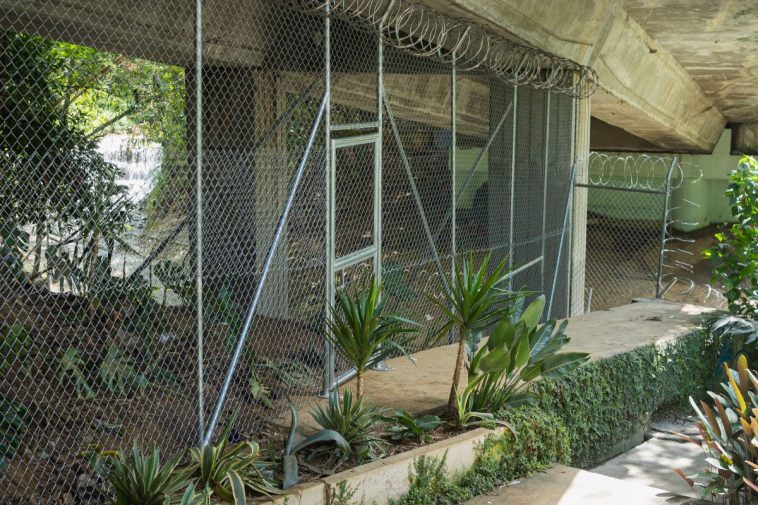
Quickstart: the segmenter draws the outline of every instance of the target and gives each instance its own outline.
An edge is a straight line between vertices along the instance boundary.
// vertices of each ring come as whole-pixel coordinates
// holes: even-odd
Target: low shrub
[[[716,243],[714,247],[704,252],[705,257],[711,260],[713,267],[713,281],[721,285],[725,292],[730,312],[747,316],[754,319],[758,314],[758,159],[746,156],[740,160],[737,168],[729,174],[730,183],[725,195],[729,198],[731,213],[735,222],[725,232],[715,234]]]
[[[690,402],[698,418],[696,425],[700,433],[699,440],[681,435],[703,448],[707,465],[704,472],[686,477],[681,470],[676,470],[692,487],[700,490],[703,498],[731,504],[754,503],[758,500],[758,420],[756,416],[758,404],[758,377],[748,367],[748,362],[744,355],[737,360],[737,369],[733,370],[725,363],[724,368],[726,381],[721,384],[721,393],[710,392],[710,402],[701,401],[699,406],[691,397]]]
[[[392,502],[397,505],[413,505],[452,504],[461,502],[488,491],[497,486],[548,468],[556,463],[567,463],[570,458],[569,436],[558,418],[530,405],[501,412],[498,417],[509,424],[514,430],[488,437],[479,449],[475,464],[467,471],[452,478],[447,476],[445,458],[438,459],[422,457],[417,460],[410,475],[410,489],[401,499]]]

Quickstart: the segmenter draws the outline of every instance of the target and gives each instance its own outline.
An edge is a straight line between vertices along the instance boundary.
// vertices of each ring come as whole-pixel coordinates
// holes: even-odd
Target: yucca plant
[[[299,423],[299,415],[295,406],[290,402],[291,420],[291,424],[288,437],[285,446],[283,460],[283,479],[282,488],[287,489],[297,484],[299,480],[298,473],[298,462],[296,454],[307,447],[320,444],[333,443],[342,451],[347,454],[351,452],[350,446],[343,436],[334,430],[329,429],[325,429],[311,435],[297,442],[297,427]]]
[[[430,300],[439,307],[448,320],[439,330],[437,335],[443,336],[453,328],[457,329],[458,347],[448,405],[448,413],[451,417],[457,414],[456,393],[464,363],[466,354],[466,343],[472,335],[479,333],[511,314],[514,301],[525,295],[521,293],[514,293],[504,288],[509,277],[505,259],[490,269],[491,254],[487,254],[478,269],[474,265],[473,254],[459,263],[454,261],[452,275],[445,279],[441,299],[429,296]]]
[[[556,328],[557,322],[553,320],[541,325],[539,324],[545,307],[545,296],[539,296],[527,306],[515,322],[509,316],[502,319],[493,329],[486,343],[472,358],[469,368],[469,377],[480,378],[471,394],[472,409],[480,411],[494,412],[523,403],[529,399],[528,392],[529,383],[539,377],[560,377],[576,369],[589,359],[589,354],[581,352],[559,353],[560,349],[571,340],[565,333],[567,325],[566,320]]]
[[[483,376],[471,377],[466,387],[459,394],[456,390],[455,403],[455,415],[452,420],[453,427],[457,429],[465,429],[475,427],[482,427],[490,429],[494,429],[497,425],[508,426],[505,422],[497,419],[493,413],[476,409],[474,393],[483,379]]]
[[[383,452],[385,443],[379,436],[377,432],[377,425],[383,413],[381,409],[373,405],[365,403],[362,398],[353,398],[351,390],[346,389],[341,398],[336,391],[331,392],[326,407],[317,404],[312,412],[312,416],[316,423],[324,429],[334,431],[340,434],[350,447],[349,452],[338,446],[335,453],[339,461],[343,461],[352,455],[358,463],[368,459],[373,459]]]
[[[368,290],[351,292],[345,289],[338,289],[335,299],[336,303],[332,308],[327,337],[346,359],[357,371],[356,393],[358,398],[363,396],[365,372],[369,366],[385,359],[393,354],[406,354],[405,347],[412,339],[419,324],[394,314],[384,314],[385,301],[382,297],[382,284],[372,277]]]
[[[178,453],[162,466],[160,462],[160,453],[158,448],[154,446],[150,452],[144,455],[136,444],[130,452],[120,450],[113,460],[111,469],[109,473],[109,480],[115,491],[117,505],[168,505],[176,500],[177,496],[187,488],[191,486],[191,481],[185,472],[177,471],[177,467],[184,453]]]
[[[231,425],[223,432],[220,443],[215,445],[209,444],[200,448],[190,448],[190,454],[192,463],[189,468],[190,474],[196,481],[199,488],[203,493],[211,493],[223,501],[236,505],[244,505],[249,491],[259,494],[268,495],[274,494],[278,491],[272,479],[267,476],[266,472],[270,470],[271,464],[261,459],[258,443],[251,441],[244,441],[237,444],[227,450],[228,437]]]

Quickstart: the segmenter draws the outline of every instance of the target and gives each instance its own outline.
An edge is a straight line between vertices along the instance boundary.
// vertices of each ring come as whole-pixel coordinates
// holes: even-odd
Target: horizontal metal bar
[[[340,270],[358,263],[374,256],[377,251],[376,244],[353,252],[334,260],[334,270]]]
[[[362,135],[331,139],[331,145],[333,150],[343,148],[369,144],[373,143],[376,144],[379,138],[378,133],[367,133]]]
[[[611,186],[597,185],[582,183],[575,183],[574,186],[579,187],[595,189],[602,189],[620,191],[641,193],[656,194],[666,194],[666,192],[661,190],[656,190],[641,188],[631,188],[616,186]]]
[[[380,124],[376,121],[372,122],[351,123],[343,124],[334,124],[330,126],[330,131],[360,130],[371,129],[378,129]]]
[[[508,273],[503,278],[508,279],[542,262],[544,258],[543,256],[540,256],[527,263]]]

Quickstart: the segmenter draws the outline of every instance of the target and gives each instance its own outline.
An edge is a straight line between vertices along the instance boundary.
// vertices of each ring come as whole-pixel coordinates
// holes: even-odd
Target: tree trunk
[[[362,398],[363,394],[364,371],[362,370],[358,370],[357,374],[356,395],[358,399]]]
[[[456,399],[457,390],[465,357],[465,347],[467,339],[467,333],[461,329],[459,332],[459,342],[453,378],[448,404],[448,413],[455,421],[457,416]]]

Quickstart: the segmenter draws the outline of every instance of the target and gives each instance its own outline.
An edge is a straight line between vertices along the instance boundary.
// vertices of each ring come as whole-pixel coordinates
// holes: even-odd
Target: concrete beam
[[[609,124],[597,118],[592,118],[590,126],[590,151],[619,151],[650,152],[663,151],[665,150],[620,128]]]
[[[154,0],[147,2],[84,0],[26,0],[20,9],[18,0],[0,0],[0,29],[33,34],[48,38],[188,68],[194,57],[194,1]],[[283,22],[282,9],[272,2],[257,0],[206,0],[204,8],[204,57],[205,63],[254,66],[262,63],[267,47],[278,40],[277,29]]]
[[[482,23],[501,34],[594,68],[598,75],[600,88],[592,99],[592,115],[662,148],[673,151],[711,152],[725,126],[724,116],[688,74],[666,50],[658,46],[645,30],[614,0],[579,0],[568,3],[557,0],[538,2],[528,0],[425,0],[434,7]]]

